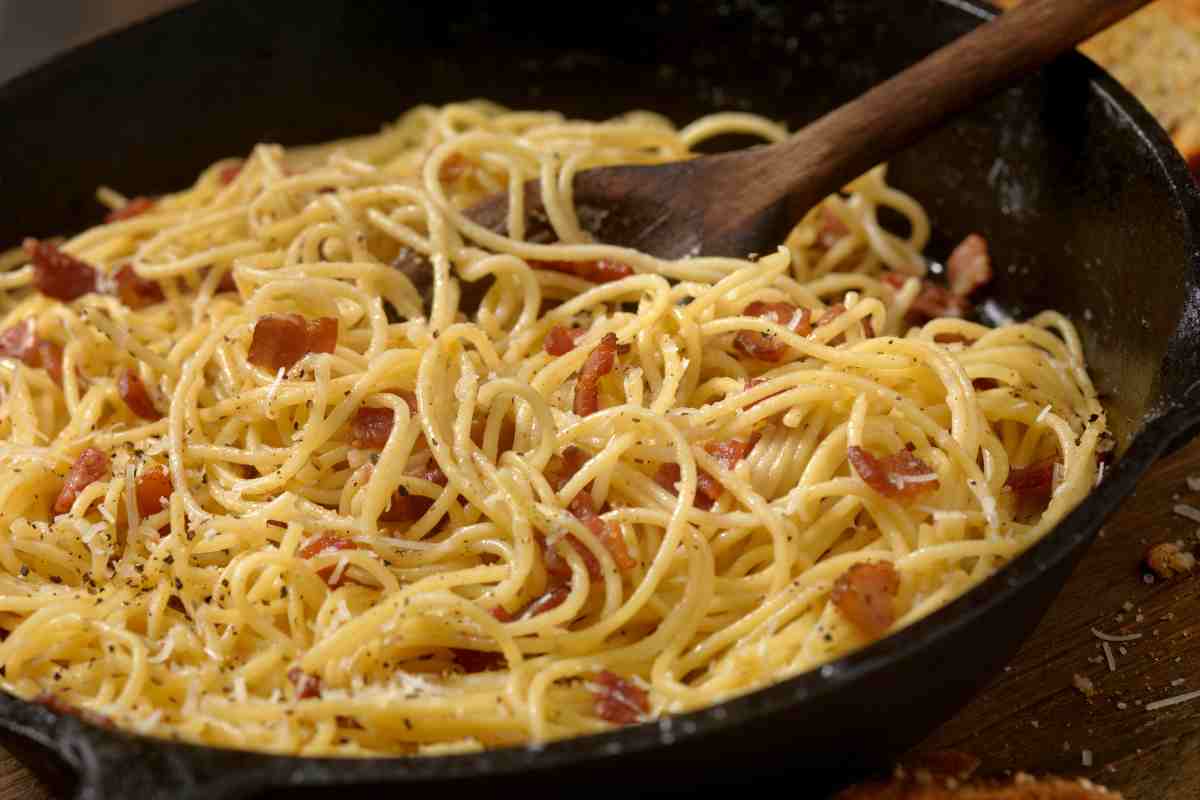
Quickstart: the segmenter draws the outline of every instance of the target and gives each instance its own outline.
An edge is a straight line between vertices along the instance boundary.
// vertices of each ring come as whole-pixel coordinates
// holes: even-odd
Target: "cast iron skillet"
[[[0,726],[45,776],[78,798],[241,798],[273,790],[305,795],[304,787],[437,783],[439,791],[644,791],[755,779],[783,771],[794,790],[812,790],[822,782],[797,767],[863,768],[877,765],[913,744],[956,710],[1005,662],[1035,625],[1098,528],[1154,460],[1189,437],[1200,422],[1200,405],[1190,397],[1200,361],[1196,188],[1166,136],[1137,102],[1087,59],[1073,55],[958,121],[892,162],[892,179],[926,203],[938,234],[932,252],[942,255],[969,231],[984,233],[1000,268],[993,288],[996,305],[1024,314],[1052,305],[1077,321],[1122,454],[1101,485],[1054,532],[979,588],[907,630],[825,668],[708,710],[551,746],[422,759],[304,760],[190,746],[125,735],[0,694]],[[254,141],[309,142],[372,130],[413,104],[485,96],[517,107],[548,107],[595,118],[642,106],[683,121],[713,109],[752,109],[798,125],[865,89],[986,18],[991,11],[972,0],[907,0],[903,5],[853,0],[771,5],[754,2],[607,3],[552,12],[467,0],[431,6],[223,1],[187,7],[78,49],[0,88],[6,207],[0,217],[0,245],[98,222],[93,187],[104,182],[136,195],[177,189],[215,158],[244,153]]]

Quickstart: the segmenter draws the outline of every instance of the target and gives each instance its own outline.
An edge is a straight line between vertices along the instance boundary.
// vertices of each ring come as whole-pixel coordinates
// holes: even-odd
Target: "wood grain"
[[[1148,545],[1166,540],[1197,540],[1198,525],[1171,512],[1177,501],[1200,506],[1200,492],[1189,492],[1184,478],[1200,472],[1200,439],[1154,468],[1093,545],[1041,625],[1003,674],[961,713],[935,733],[919,750],[963,749],[982,757],[981,775],[1021,771],[1087,777],[1124,793],[1127,800],[1196,800],[1200,795],[1200,699],[1155,712],[1144,711],[1145,703],[1200,688],[1200,575],[1168,582],[1145,583],[1139,561]],[[53,796],[9,754],[0,749],[0,800],[46,800]],[[1110,673],[1092,627],[1108,633],[1143,633],[1143,639],[1113,647],[1118,669]],[[1072,683],[1076,673],[1093,681],[1098,693],[1087,699]],[[1081,753],[1086,749],[1092,752],[1093,766],[1083,767]]]

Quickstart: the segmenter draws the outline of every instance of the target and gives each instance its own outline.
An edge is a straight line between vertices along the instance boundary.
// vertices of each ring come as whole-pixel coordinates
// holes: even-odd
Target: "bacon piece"
[[[847,310],[845,305],[839,302],[829,307],[816,322],[814,326],[819,327],[825,325],[833,321]]]
[[[951,291],[930,281],[922,279],[920,291],[914,299],[906,314],[906,320],[911,324],[922,324],[928,320],[947,317],[954,318],[963,318],[972,311],[972,304],[965,298],[955,294]],[[908,277],[897,273],[885,272],[880,279],[887,285],[898,290],[906,284]]]
[[[634,274],[633,268],[626,264],[605,259],[574,261],[551,260],[547,261],[531,261],[529,265],[536,269],[545,269],[573,275],[594,283],[606,283],[629,277]]]
[[[105,223],[111,223],[128,219],[135,217],[150,210],[157,203],[154,199],[143,196],[138,196],[127,201],[121,208],[110,211],[105,218]]]
[[[483,672],[498,671],[507,668],[507,661],[502,653],[459,648],[452,648],[453,660],[466,674],[475,674]]]
[[[37,340],[32,319],[25,319],[0,333],[0,356],[9,357],[25,361],[35,349]]]
[[[940,485],[933,470],[906,448],[881,460],[869,451],[857,446],[850,446],[848,450],[848,459],[861,479],[877,492],[886,496],[907,500],[926,492],[936,490]]]
[[[323,534],[300,550],[297,555],[302,558],[310,558],[324,552],[360,549],[356,542],[331,534]],[[332,588],[337,588],[345,580],[345,576],[340,576],[338,581],[330,583],[330,579],[336,570],[336,564],[317,569],[317,574]]]
[[[256,322],[247,358],[251,363],[274,371],[280,368],[290,368],[309,352],[333,352],[337,339],[337,319],[327,317],[309,320],[297,313],[265,314]]]
[[[703,510],[710,510],[716,501],[723,492],[723,488],[719,481],[702,469],[697,469],[697,488],[693,503],[694,507]],[[674,495],[678,494],[676,486],[681,479],[681,469],[678,464],[671,462],[661,464],[655,476],[655,481],[661,486]]]
[[[0,357],[16,358],[32,368],[44,368],[55,382],[61,384],[62,378],[62,348],[56,343],[36,337],[33,320],[26,319],[0,333]]]
[[[94,267],[60,250],[52,244],[31,238],[27,238],[22,245],[31,258],[34,272],[33,283],[36,289],[44,295],[65,302],[70,302],[86,294],[96,291],[99,273]]]
[[[387,522],[411,522],[419,519],[434,505],[434,500],[428,497],[410,494],[403,488],[398,488],[392,497],[388,506],[380,515],[379,520]]]
[[[435,460],[431,458],[424,467],[415,471],[415,476],[444,487],[448,484],[448,479],[439,465]]]
[[[573,408],[575,414],[582,417],[590,415],[599,409],[599,381],[601,377],[612,372],[614,368],[617,354],[617,339],[615,334],[610,332],[605,335],[599,344],[589,355],[579,373],[576,384]]]
[[[736,466],[737,462],[746,457],[760,438],[760,434],[754,433],[749,440],[736,439],[720,440],[709,442],[704,445],[705,451],[721,462],[726,469],[731,470]]]
[[[336,319],[331,317],[321,317],[314,320],[307,320],[308,351],[316,353],[333,353],[336,347],[338,336],[338,324]]]
[[[359,549],[357,543],[351,540],[327,533],[321,535],[303,548],[298,553],[299,558],[310,558],[320,553],[331,550],[335,551]]]
[[[595,508],[591,492],[584,488],[573,498],[568,508],[571,514],[586,525],[611,554],[618,568],[622,570],[632,569],[637,563],[629,553],[624,539],[617,530],[600,518]],[[576,550],[586,550],[581,543],[576,543]]]
[[[164,465],[160,465],[144,470],[137,480],[136,489],[136,498],[139,514],[144,517],[151,516],[165,508],[168,500],[173,491],[173,487],[168,468]]]
[[[470,170],[472,166],[472,161],[460,153],[453,153],[443,161],[440,166],[438,176],[440,181],[446,183],[451,183],[455,181]]]
[[[351,421],[351,445],[356,448],[381,450],[388,440],[394,425],[394,411],[390,408],[380,408],[363,406],[358,409]]]
[[[292,683],[296,691],[296,699],[320,698],[322,689],[320,676],[308,674],[297,666],[288,670],[287,675],[288,680]]]
[[[1048,499],[1052,491],[1055,465],[1058,457],[1051,457],[1023,467],[1011,467],[1004,486],[1011,488],[1021,500],[1038,501],[1044,501]]]
[[[222,185],[228,185],[234,181],[240,174],[244,166],[243,162],[239,162],[223,167],[218,174],[218,179]]]
[[[152,420],[160,419],[162,415],[155,406],[146,387],[136,372],[131,368],[126,368],[119,375],[117,381],[118,392],[121,398],[133,413],[145,419]]]
[[[865,562],[853,565],[835,581],[831,594],[831,601],[844,617],[863,633],[872,638],[880,637],[895,621],[896,613],[892,600],[899,593],[900,577],[891,562]]]
[[[500,622],[510,622],[526,616],[532,617],[549,611],[561,605],[570,594],[570,586],[558,575],[552,573],[552,579],[547,590],[521,609],[514,613],[508,611],[501,606],[497,606],[491,610],[492,615]],[[568,578],[570,573],[568,568],[567,573]]]
[[[122,303],[132,309],[138,309],[165,301],[165,295],[158,282],[143,278],[137,273],[131,264],[124,264],[114,275],[118,296]]]
[[[61,385],[63,376],[62,364],[63,356],[63,348],[55,342],[39,339],[36,346],[37,358],[36,365],[46,370],[54,382]]]
[[[953,251],[949,257],[946,265],[950,291],[960,297],[966,297],[992,279],[992,272],[986,240],[980,235],[972,233],[965,238]]]
[[[108,455],[99,449],[89,447],[82,451],[70,469],[65,479],[61,490],[52,508],[57,515],[68,512],[80,493],[88,486],[102,477],[109,471],[110,461]]]
[[[594,701],[594,713],[602,719],[614,724],[624,725],[636,722],[651,709],[647,692],[633,682],[605,669],[592,677],[597,687],[593,689]]]
[[[789,303],[755,301],[746,306],[742,313],[745,316],[760,317],[791,329],[801,336],[807,336],[812,331],[811,312],[808,308],[801,309]],[[773,335],[756,331],[739,331],[734,340],[734,347],[747,356],[769,362],[779,362],[788,351],[788,346],[777,341]]]
[[[1164,580],[1173,578],[1178,575],[1188,574],[1196,567],[1197,561],[1195,555],[1182,549],[1178,544],[1167,542],[1161,542],[1148,548],[1143,561],[1149,569]]]
[[[573,350],[578,342],[588,331],[580,328],[568,328],[562,325],[554,325],[547,334],[544,341],[544,351],[553,356],[561,356]]]

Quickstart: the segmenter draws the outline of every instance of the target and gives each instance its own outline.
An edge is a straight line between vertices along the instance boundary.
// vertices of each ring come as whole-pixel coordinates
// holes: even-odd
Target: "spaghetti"
[[[876,168],[810,212],[776,251],[759,257],[664,260],[591,241],[571,199],[572,175],[595,165],[685,159],[702,140],[734,131],[780,140],[782,127],[749,114],[715,114],[678,130],[649,112],[593,123],[475,103],[416,108],[379,135],[292,150],[260,144],[246,160],[215,163],[186,192],[129,200],[105,188],[111,221],[60,242],[32,242],[4,257],[0,373],[0,660],[6,690],[101,716],[134,731],[221,746],[300,754],[435,753],[551,740],[705,706],[826,663],[925,616],[981,581],[1044,534],[1095,484],[1107,434],[1074,327],[1054,311],[992,329],[961,318],[990,269],[985,241],[971,236],[951,258],[949,287],[926,277],[927,215]],[[479,227],[463,209],[503,190],[513,198],[507,234]],[[546,211],[540,233],[525,223],[519,188],[539,178]],[[905,236],[879,224],[884,207],[908,220]]]

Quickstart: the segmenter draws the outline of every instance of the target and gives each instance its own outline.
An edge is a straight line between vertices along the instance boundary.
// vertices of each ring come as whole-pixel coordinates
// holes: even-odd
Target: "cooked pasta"
[[[572,175],[595,165],[687,159],[704,139],[735,131],[778,141],[786,130],[758,116],[718,113],[680,129],[646,111],[596,123],[475,103],[413,109],[380,134],[301,149],[259,144],[245,160],[219,161],[182,192],[132,200],[103,188],[111,221],[60,241],[32,241],[4,257],[0,373],[0,661],[5,689],[141,732],[227,747],[315,755],[426,754],[554,740],[703,707],[827,663],[930,613],[984,579],[1047,532],[1096,482],[1109,436],[1074,327],[1055,311],[996,328],[968,321],[969,296],[990,274],[986,241],[970,236],[947,262],[948,285],[927,274],[928,220],[920,205],[872,170],[808,213],[776,251],[746,257],[667,260],[592,241],[571,197]],[[494,192],[510,192],[513,206],[504,233],[477,226],[465,209]],[[540,179],[545,214],[524,214],[519,188]],[[902,233],[880,224],[883,208],[908,220]]]

